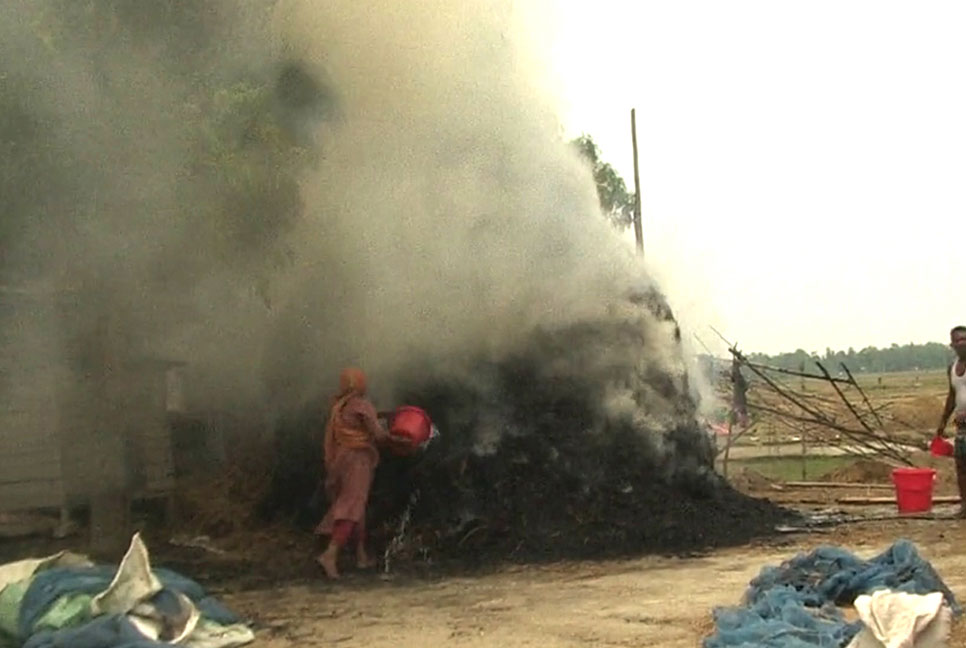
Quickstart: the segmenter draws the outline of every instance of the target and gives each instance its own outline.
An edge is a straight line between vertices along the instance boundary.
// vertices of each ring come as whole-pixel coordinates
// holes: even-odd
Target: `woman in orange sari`
[[[331,579],[339,578],[337,563],[340,550],[354,537],[358,567],[366,569],[375,565],[366,552],[365,517],[369,493],[375,469],[379,462],[377,444],[388,441],[390,433],[380,424],[375,408],[365,396],[367,387],[365,374],[360,369],[348,368],[341,371],[339,393],[335,398],[326,424],[324,441],[325,487],[331,506],[315,530],[317,534],[330,536],[328,547],[316,560]]]

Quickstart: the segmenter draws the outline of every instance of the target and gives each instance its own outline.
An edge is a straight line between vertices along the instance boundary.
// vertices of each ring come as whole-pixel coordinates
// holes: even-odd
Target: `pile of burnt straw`
[[[713,453],[707,435],[697,426],[685,375],[676,375],[663,364],[646,362],[660,333],[652,316],[596,322],[534,336],[523,349],[495,361],[473,363],[473,372],[432,375],[425,367],[414,371],[398,401],[424,407],[442,432],[420,456],[409,458],[385,456],[378,470],[370,501],[369,532],[380,549],[399,535],[401,517],[409,518],[405,534],[395,542],[401,558],[426,556],[470,562],[485,557],[518,560],[616,556],[647,552],[680,552],[739,543],[773,532],[776,524],[790,519],[790,512],[734,491],[713,472]],[[311,496],[318,482],[319,412],[310,412],[280,429],[280,470],[273,495],[266,502],[266,512],[289,508],[307,528],[324,512],[324,498]]]

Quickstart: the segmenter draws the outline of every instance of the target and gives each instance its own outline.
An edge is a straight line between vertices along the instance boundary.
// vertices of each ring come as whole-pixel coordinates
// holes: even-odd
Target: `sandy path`
[[[961,600],[966,598],[966,525],[959,522],[899,522],[839,529],[829,535],[795,537],[782,546],[748,547],[717,552],[707,557],[687,559],[650,558],[604,563],[570,563],[550,566],[517,568],[478,578],[454,578],[436,582],[394,583],[356,576],[335,587],[327,583],[223,595],[227,603],[258,621],[260,645],[275,647],[325,645],[388,647],[426,646],[436,642],[454,646],[644,646],[695,647],[710,628],[709,612],[715,606],[735,603],[760,568],[823,543],[844,544],[868,557],[886,547],[899,536],[912,538]],[[957,639],[952,646],[966,645]]]

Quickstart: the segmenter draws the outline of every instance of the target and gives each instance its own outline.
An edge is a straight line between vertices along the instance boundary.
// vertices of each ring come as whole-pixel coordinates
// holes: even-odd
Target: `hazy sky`
[[[621,2],[614,0],[540,0],[529,8],[530,35],[546,67],[548,87],[559,96],[560,116],[569,134],[588,131],[633,188],[629,110],[636,106],[646,252],[684,326],[711,343],[710,324],[752,351],[813,350],[944,340],[950,325],[966,321],[966,301],[954,287],[958,276],[966,276],[966,259],[958,261],[960,231],[966,217],[966,38],[966,2],[870,0]]]

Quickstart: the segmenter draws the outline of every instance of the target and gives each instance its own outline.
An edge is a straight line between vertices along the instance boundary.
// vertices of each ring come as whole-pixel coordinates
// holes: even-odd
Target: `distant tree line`
[[[931,342],[924,344],[893,344],[886,348],[867,347],[857,351],[851,347],[844,351],[834,351],[827,348],[823,354],[799,349],[793,352],[771,355],[759,353],[748,353],[749,361],[787,369],[796,370],[810,367],[816,359],[823,363],[829,371],[837,372],[842,362],[854,373],[870,373],[900,371],[945,369],[954,357],[948,346],[937,342]]]

